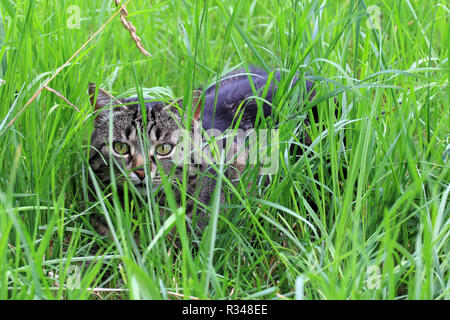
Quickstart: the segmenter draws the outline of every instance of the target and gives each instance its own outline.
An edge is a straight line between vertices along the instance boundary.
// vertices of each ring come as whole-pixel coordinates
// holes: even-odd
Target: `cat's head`
[[[182,100],[167,103],[159,101],[146,102],[143,109],[136,98],[117,99],[107,92],[91,83],[88,90],[95,117],[94,124],[95,128],[91,138],[90,164],[98,178],[106,184],[111,183],[110,163],[113,163],[116,184],[120,189],[128,179],[141,193],[145,193],[147,183],[151,183],[154,191],[161,185],[161,169],[165,176],[172,180],[172,185],[176,180],[181,181],[183,167],[183,163],[179,161],[179,155],[187,153],[183,149],[182,137],[180,133],[184,123],[180,114],[182,107]],[[200,114],[200,93],[195,91],[193,101],[195,108],[191,130],[195,130],[197,120]],[[189,179],[195,179],[198,169],[193,163],[189,162]],[[146,122],[141,111],[144,110]]]

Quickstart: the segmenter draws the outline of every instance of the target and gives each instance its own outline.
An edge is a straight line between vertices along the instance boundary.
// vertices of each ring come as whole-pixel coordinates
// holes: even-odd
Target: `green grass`
[[[376,1],[162,1],[134,0],[127,5],[130,17],[152,58],[141,55],[117,17],[48,84],[80,109],[80,113],[55,94],[45,89],[23,110],[28,100],[116,10],[112,1],[0,0],[0,79],[5,80],[0,89],[0,299],[177,299],[181,298],[228,299],[450,299],[449,145],[449,9],[447,1],[384,0]],[[247,185],[255,170],[247,170],[243,179],[231,189],[225,178],[220,184],[230,197],[222,207],[216,200],[210,205],[211,222],[201,240],[187,234],[184,223],[184,210],[170,200],[164,217],[155,204],[132,193],[123,207],[115,192],[97,190],[97,202],[87,202],[87,178],[90,173],[86,156],[93,124],[87,89],[88,81],[98,83],[115,95],[141,87],[145,94],[167,98],[188,96],[192,89],[213,81],[226,69],[251,65],[288,69],[316,81],[316,99],[320,112],[319,122],[308,129],[315,143],[300,159],[288,156],[289,145],[298,143],[297,133],[311,104],[306,103],[300,114],[294,114],[287,100],[287,85],[283,83],[274,104],[280,125],[280,167],[268,186]],[[97,211],[109,217],[114,239],[101,239],[90,225],[88,216]],[[69,4],[79,6],[82,19],[78,30],[67,26]],[[380,28],[369,28],[367,8],[376,4],[382,14]],[[166,235],[176,225],[176,242]],[[338,116],[333,115],[334,99],[339,102]],[[140,236],[136,242],[133,235],[137,229]],[[100,247],[97,255],[90,249]]]

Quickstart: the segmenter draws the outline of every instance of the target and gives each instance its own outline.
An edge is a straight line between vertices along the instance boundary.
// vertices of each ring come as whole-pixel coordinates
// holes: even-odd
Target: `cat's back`
[[[218,84],[214,84],[207,88],[205,92],[205,100],[203,118],[202,124],[204,129],[207,130],[214,128],[223,132],[232,126],[238,110],[244,111],[243,123],[239,126],[245,128],[252,127],[257,113],[257,107],[255,99],[250,98],[256,95],[260,95],[263,87],[266,85],[268,78],[267,72],[261,68],[251,67],[248,72],[244,69],[237,70],[229,73],[223,76]],[[264,98],[271,104],[273,94],[276,89],[276,84],[272,82]],[[271,113],[271,108],[269,104],[263,103],[263,110],[264,116],[269,116]],[[251,77],[252,83],[250,82]]]
[[[205,95],[215,94],[216,90],[219,89],[219,93],[231,90],[240,87],[244,86],[247,90],[251,90],[249,79],[249,75],[252,79],[253,83],[259,85],[262,81],[264,84],[268,77],[267,72],[263,69],[255,67],[249,67],[248,72],[244,69],[241,69],[230,72],[222,76],[219,82],[218,88],[215,83],[209,86],[205,92]]]

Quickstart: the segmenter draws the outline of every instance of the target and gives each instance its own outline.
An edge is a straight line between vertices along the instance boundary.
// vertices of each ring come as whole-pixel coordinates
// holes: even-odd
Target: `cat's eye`
[[[173,147],[173,145],[168,143],[164,143],[164,144],[157,145],[155,149],[156,153],[163,156],[168,154],[172,151]]]
[[[130,150],[130,146],[126,143],[118,141],[117,141],[113,143],[113,145],[114,151],[122,155],[128,154]]]

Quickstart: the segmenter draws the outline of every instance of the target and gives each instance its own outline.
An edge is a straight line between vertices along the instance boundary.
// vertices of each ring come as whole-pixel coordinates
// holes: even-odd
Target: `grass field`
[[[151,57],[144,56],[136,47],[127,30],[121,25],[118,14],[107,24],[107,20],[117,11],[114,1],[0,0],[0,299],[428,299],[450,299],[449,140],[449,5],[445,0],[247,1],[167,1],[131,0],[127,5],[129,16]],[[288,85],[280,85],[280,93],[274,103],[280,132],[279,167],[268,185],[246,190],[254,170],[248,169],[239,184],[227,191],[228,201],[220,207],[216,201],[210,207],[211,221],[202,239],[185,233],[183,210],[169,202],[169,218],[164,218],[150,201],[139,201],[134,193],[123,207],[114,193],[99,193],[96,202],[87,202],[87,152],[94,119],[86,88],[91,81],[118,95],[126,91],[164,98],[188,96],[193,89],[214,81],[216,76],[230,69],[251,65],[299,72],[301,81],[314,79],[320,120],[308,130],[315,143],[299,158],[289,156],[289,147],[297,142],[297,133],[312,103],[305,103],[300,114],[293,113],[283,94]],[[90,225],[89,214],[101,212],[111,221],[113,239],[102,239]],[[178,245],[166,235],[175,226]],[[57,72],[48,89],[38,90]],[[333,113],[334,100],[339,104],[337,116]],[[133,235],[136,230],[140,236],[136,242]],[[103,26],[101,31],[87,42]]]

